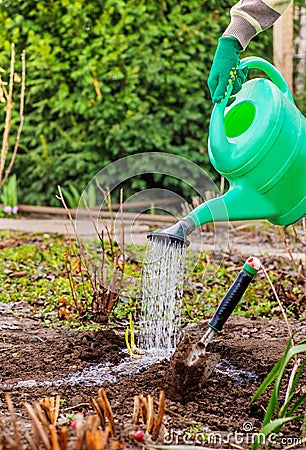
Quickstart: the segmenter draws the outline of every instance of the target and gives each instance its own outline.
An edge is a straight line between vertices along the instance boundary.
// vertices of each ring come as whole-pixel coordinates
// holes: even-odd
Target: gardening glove
[[[227,92],[230,82],[233,82],[233,87],[232,92],[227,104],[230,105],[235,99],[235,94],[241,90],[242,84],[246,79],[248,72],[248,68],[238,69],[240,61],[240,52],[242,48],[239,42],[235,37],[229,36],[222,36],[218,41],[218,45],[214,57],[208,81],[208,85],[213,103],[218,103],[224,98]]]

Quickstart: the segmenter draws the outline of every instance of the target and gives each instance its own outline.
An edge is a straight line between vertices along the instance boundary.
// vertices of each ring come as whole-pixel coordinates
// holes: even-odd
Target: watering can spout
[[[213,199],[200,205],[192,211],[186,216],[185,220],[191,221],[192,220],[196,227],[200,226],[206,223],[215,222],[233,221],[238,220],[253,220],[268,219],[273,220],[273,218],[276,214],[276,210],[273,204],[268,201],[263,195],[251,187],[240,184],[232,187],[222,196]],[[258,208],[258,204],[260,204],[260,208]]]
[[[183,246],[188,246],[189,242],[186,237],[193,232],[195,228],[207,223],[254,219],[268,219],[272,220],[276,213],[275,207],[262,195],[254,189],[248,186],[236,185],[238,186],[231,187],[227,193],[222,196],[213,199],[201,204],[181,220],[167,229],[151,232],[148,235],[149,240],[169,240]],[[257,207],[260,203],[260,208]]]

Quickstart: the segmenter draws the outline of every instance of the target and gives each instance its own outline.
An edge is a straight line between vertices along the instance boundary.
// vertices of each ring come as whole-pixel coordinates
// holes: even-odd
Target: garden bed
[[[165,390],[166,403],[164,443],[177,444],[200,444],[213,448],[227,448],[227,440],[249,449],[253,433],[259,432],[268,399],[266,394],[250,408],[250,400],[261,382],[284,351],[288,338],[288,329],[283,321],[276,319],[268,321],[258,318],[249,319],[237,316],[230,319],[222,334],[211,343],[210,352],[221,354],[221,360],[204,386],[196,386],[188,392],[177,389],[174,397],[169,372],[172,360],[155,363],[137,373],[139,361],[120,374],[113,369],[125,360],[130,365],[130,357],[126,354],[123,332],[119,330],[64,331],[59,328],[41,328],[37,321],[29,317],[23,305],[2,306],[1,347],[1,389],[3,393],[9,393],[13,402],[21,435],[30,428],[30,420],[23,406],[24,401],[32,403],[44,397],[60,395],[61,401],[60,418],[70,426],[70,437],[75,433],[71,427],[72,415],[78,412],[86,415],[93,412],[89,399],[96,396],[99,388],[104,386],[118,426],[131,424],[134,396],[151,394],[158,398],[160,390]],[[284,428],[283,435],[276,438],[272,448],[285,448],[284,443],[302,436],[299,426]],[[0,410],[6,431],[13,435],[11,419],[2,394]],[[206,329],[203,322],[186,327],[185,332],[195,339]],[[306,339],[305,329],[297,332],[296,339]],[[296,321],[290,324],[297,330],[301,325]]]
[[[162,429],[157,438],[145,434],[145,445],[162,444],[176,444],[201,445],[207,448],[235,448],[250,449],[254,437],[260,430],[271,392],[271,388],[250,406],[250,401],[263,380],[284,352],[289,338],[289,332],[270,287],[261,270],[248,292],[248,300],[241,302],[237,310],[239,314],[230,318],[223,331],[210,344],[209,351],[219,357],[220,361],[206,382],[180,386],[173,377],[173,359],[157,362],[151,361],[145,356],[139,360],[133,360],[128,354],[124,335],[129,307],[134,310],[136,321],[135,304],[119,304],[108,325],[76,319],[69,296],[69,286],[66,277],[64,257],[69,243],[60,236],[13,234],[8,233],[2,236],[3,266],[0,294],[4,303],[0,303],[0,363],[1,371],[0,386],[2,393],[0,400],[1,434],[3,449],[18,448],[11,445],[15,438],[13,417],[7,402],[7,393],[14,407],[17,426],[24,446],[31,429],[31,420],[24,404],[33,404],[43,398],[60,396],[60,408],[56,429],[67,426],[69,437],[69,448],[75,448],[77,436],[73,425],[76,414],[82,413],[85,418],[94,413],[91,399],[97,397],[100,388],[104,387],[115,418],[115,434],[118,446],[108,448],[135,448],[144,444],[134,439],[136,431],[147,427],[140,421],[136,424],[132,423],[135,396],[153,396],[157,401],[163,389],[165,395],[165,408]],[[185,287],[183,334],[195,343],[205,331],[207,321],[198,319],[210,317],[244,260],[243,254],[225,255],[221,269],[208,279],[204,290],[199,269],[204,263],[199,260]],[[272,279],[276,290],[289,315],[290,327],[295,332],[295,343],[306,340],[305,321],[305,309],[304,266],[302,261],[297,260],[295,268],[289,258],[263,256],[262,262]],[[300,420],[285,425],[279,435],[272,437],[271,449],[280,449],[300,441],[305,432]],[[280,398],[284,398],[291,366],[285,375]],[[304,387],[297,386],[297,395],[303,394]],[[295,242],[299,252],[302,244],[300,239]],[[16,301],[7,303],[9,297]],[[304,444],[295,448],[306,448]],[[248,232],[244,229],[244,239]]]

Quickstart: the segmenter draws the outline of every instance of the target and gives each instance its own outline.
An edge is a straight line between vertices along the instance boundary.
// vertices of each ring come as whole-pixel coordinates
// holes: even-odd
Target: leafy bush
[[[212,107],[206,83],[218,38],[229,22],[229,8],[236,0],[194,1],[113,0],[84,2],[80,0],[63,0],[59,2],[40,0],[34,4],[29,0],[18,1],[18,9],[15,2],[3,2],[0,6],[1,29],[0,34],[1,53],[0,67],[8,67],[10,43],[15,41],[17,50],[27,49],[27,92],[24,130],[15,169],[18,177],[23,203],[42,204],[59,204],[55,197],[57,184],[65,188],[72,185],[79,191],[83,190],[90,179],[107,164],[124,156],[140,152],[160,151],[174,153],[192,160],[214,173],[207,156],[207,135],[209,119]],[[272,48],[271,32],[267,31],[251,43],[247,54],[270,57]],[[138,185],[151,187],[155,180],[148,178]]]

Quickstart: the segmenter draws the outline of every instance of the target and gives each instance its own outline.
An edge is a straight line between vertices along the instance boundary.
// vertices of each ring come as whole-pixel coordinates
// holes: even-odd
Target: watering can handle
[[[239,69],[242,69],[246,67],[250,69],[257,69],[261,70],[268,75],[271,80],[281,91],[290,101],[294,102],[291,92],[288,85],[286,81],[279,71],[270,63],[262,58],[253,56],[242,59],[239,65]],[[215,105],[215,109],[224,112],[224,111],[233,88],[233,83],[230,81],[227,92],[223,100]]]
[[[228,87],[227,92],[224,98],[221,102],[215,104],[212,112],[209,130],[210,147],[214,149],[214,153],[218,149],[229,150],[234,144],[229,142],[226,136],[224,124],[224,112],[233,88],[233,82],[230,80]],[[292,103],[294,102],[291,92],[284,78],[272,64],[261,58],[257,57],[248,57],[241,60],[239,67],[241,69],[245,67],[259,69],[266,73],[271,80]],[[213,153],[209,147],[209,156],[212,162],[215,159]]]
[[[291,92],[288,85],[286,81],[279,71],[270,63],[264,59],[259,57],[251,56],[253,57],[247,57],[241,60],[239,67],[241,69],[247,67],[250,69],[258,69],[264,72],[271,80],[281,91],[288,99],[294,102]]]

